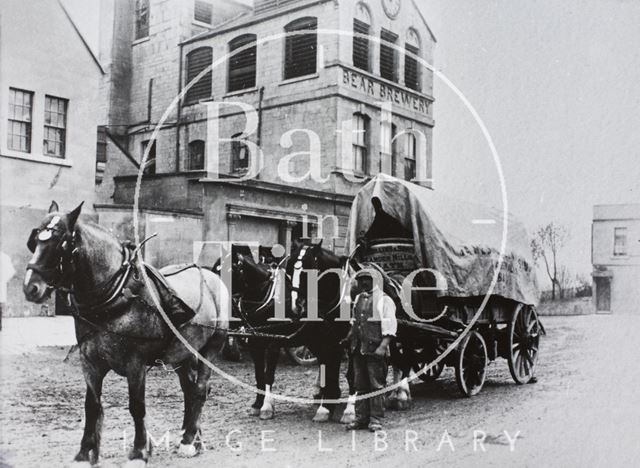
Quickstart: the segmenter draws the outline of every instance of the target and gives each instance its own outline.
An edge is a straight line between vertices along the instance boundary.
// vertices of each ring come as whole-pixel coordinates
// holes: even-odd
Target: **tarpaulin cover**
[[[351,252],[359,239],[367,234],[376,216],[373,200],[377,197],[383,211],[401,224],[407,234],[413,238],[416,256],[421,267],[435,269],[446,278],[448,289],[444,296],[459,297],[483,296],[489,292],[501,251],[504,215],[502,211],[477,204],[448,197],[441,193],[380,173],[359,191],[352,203],[346,248]],[[536,305],[538,301],[538,289],[528,235],[522,224],[508,214],[506,243],[503,255],[503,262],[495,288],[490,293],[527,304]]]

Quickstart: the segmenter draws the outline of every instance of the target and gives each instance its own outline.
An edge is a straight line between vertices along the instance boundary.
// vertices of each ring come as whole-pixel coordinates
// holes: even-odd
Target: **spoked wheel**
[[[488,357],[485,341],[481,334],[474,330],[467,334],[460,344],[457,353],[455,371],[457,384],[464,396],[471,397],[479,393],[483,386],[485,380]]]
[[[507,357],[510,371],[512,377],[517,384],[524,384],[528,383],[533,379],[537,362],[540,336],[540,325],[537,315],[532,307],[526,306],[522,304],[518,304],[512,318],[508,328],[508,336],[509,352]]]
[[[308,347],[304,346],[299,346],[297,347],[290,347],[286,349],[288,355],[294,364],[305,366],[309,366],[316,365],[318,361],[316,357],[312,354]]]
[[[417,374],[434,361],[446,348],[437,345],[435,351],[428,352],[427,350],[418,350],[417,353],[416,359],[412,366],[412,370]],[[426,383],[432,382],[438,379],[444,370],[445,365],[442,361],[437,364],[432,366],[427,370],[425,372],[418,375],[419,379]]]

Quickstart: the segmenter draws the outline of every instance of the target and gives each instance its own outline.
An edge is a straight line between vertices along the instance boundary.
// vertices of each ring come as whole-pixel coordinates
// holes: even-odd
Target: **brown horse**
[[[34,255],[28,265],[23,288],[27,300],[38,303],[45,300],[53,289],[66,292],[74,308],[75,327],[83,372],[87,386],[85,404],[85,426],[80,448],[73,461],[78,467],[98,463],[103,412],[101,401],[103,378],[111,370],[128,379],[129,407],[136,428],[133,447],[128,456],[128,466],[144,465],[151,454],[145,424],[145,387],[146,367],[163,362],[176,370],[184,396],[183,435],[178,454],[184,456],[195,456],[201,445],[199,418],[208,393],[208,385],[211,369],[193,355],[192,349],[208,360],[217,352],[226,334],[230,308],[228,291],[218,276],[195,266],[183,267],[173,274],[167,272],[166,282],[150,282],[151,272],[138,258],[137,252],[125,247],[110,233],[98,225],[78,220],[82,204],[69,213],[61,213],[54,201],[41,225],[33,231],[28,244]],[[162,291],[163,284],[191,313],[189,320],[179,326],[180,334],[192,350],[179,340],[166,320],[171,314]],[[156,305],[163,301],[160,313]]]

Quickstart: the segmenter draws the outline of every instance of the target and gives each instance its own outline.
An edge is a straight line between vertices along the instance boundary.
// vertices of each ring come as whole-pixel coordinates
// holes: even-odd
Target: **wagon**
[[[488,363],[500,357],[507,360],[511,375],[517,384],[526,384],[534,379],[538,356],[540,336],[543,332],[536,310],[538,290],[527,234],[521,223],[510,215],[506,217],[507,229],[503,240],[503,212],[477,204],[451,198],[415,184],[380,174],[365,185],[356,196],[352,205],[348,231],[347,247],[361,268],[370,267],[377,269],[384,275],[386,292],[392,296],[398,305],[398,340],[402,360],[424,381],[437,379],[445,366],[453,366],[459,390],[466,396],[473,396],[483,388]],[[413,286],[410,300],[402,300],[402,282]]]

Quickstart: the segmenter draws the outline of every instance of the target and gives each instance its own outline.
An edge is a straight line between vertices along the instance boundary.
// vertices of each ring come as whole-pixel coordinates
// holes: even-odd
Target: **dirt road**
[[[216,375],[203,418],[205,452],[191,460],[177,459],[174,447],[181,423],[182,399],[174,373],[155,368],[149,372],[147,394],[149,431],[158,443],[149,466],[195,467],[200,466],[269,466],[274,467],[329,466],[354,466],[414,467],[427,465],[476,466],[612,467],[637,465],[640,454],[640,373],[639,366],[640,318],[628,316],[585,316],[577,317],[546,317],[544,321],[548,334],[542,344],[537,383],[518,387],[510,379],[506,361],[498,361],[490,366],[486,386],[477,398],[460,399],[450,368],[434,385],[413,384],[413,407],[407,412],[387,412],[385,440],[376,440],[370,432],[347,433],[339,423],[312,423],[313,406],[277,402],[275,420],[261,421],[247,414],[253,395]],[[27,354],[1,356],[2,436],[0,453],[8,466],[62,466],[71,460],[78,447],[82,432],[84,386],[80,371],[74,363],[63,363],[66,348],[40,348]],[[126,382],[112,373],[106,380],[104,396],[105,416],[102,453],[103,467],[118,466],[125,461],[133,430],[127,407]],[[275,389],[302,397],[309,396],[315,375],[308,369],[282,364]],[[242,363],[219,362],[225,370],[250,384],[253,378],[249,361]]]

